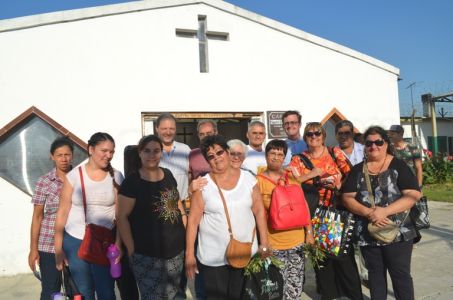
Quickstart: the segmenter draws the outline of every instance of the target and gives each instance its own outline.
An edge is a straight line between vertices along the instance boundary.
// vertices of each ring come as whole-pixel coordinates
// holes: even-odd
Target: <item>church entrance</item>
[[[218,130],[219,134],[225,136],[226,140],[235,139],[239,139],[246,143],[248,142],[246,136],[248,125],[249,122],[257,120],[264,122],[264,116],[263,112],[171,112],[177,120],[177,131],[176,140],[183,143],[188,144],[191,149],[199,147],[199,142],[197,134],[197,125],[199,120],[206,119],[211,119],[217,122]],[[148,113],[142,113],[142,129],[143,135],[151,134],[154,133],[154,123],[157,118],[162,112],[150,112]]]

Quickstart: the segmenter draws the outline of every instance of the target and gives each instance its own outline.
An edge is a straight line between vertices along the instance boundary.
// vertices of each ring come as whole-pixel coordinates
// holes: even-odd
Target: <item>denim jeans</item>
[[[60,291],[62,282],[61,272],[56,269],[55,254],[46,252],[39,251],[39,261],[41,276],[41,287],[42,287],[40,299],[43,300],[47,300],[51,299],[52,294]]]
[[[114,285],[114,280],[110,274],[109,266],[98,265],[86,262],[78,257],[77,252],[82,241],[73,237],[65,232],[63,242],[63,249],[68,260],[70,270],[73,278],[80,292],[84,297],[85,300],[95,300],[95,291],[98,300],[115,300]]]

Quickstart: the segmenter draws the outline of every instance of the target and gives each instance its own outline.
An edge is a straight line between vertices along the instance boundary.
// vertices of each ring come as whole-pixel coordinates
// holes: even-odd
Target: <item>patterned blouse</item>
[[[403,190],[419,190],[418,184],[414,175],[406,164],[401,160],[397,158],[393,158],[387,170],[377,175],[370,175],[371,188],[374,194],[376,206],[385,207],[401,198]],[[368,207],[371,207],[371,202],[368,196],[368,192],[365,179],[363,172],[363,162],[354,166],[343,186],[342,192],[347,193],[356,192],[355,200]],[[394,242],[407,241],[416,237],[416,233],[414,225],[407,212],[402,212],[388,217],[400,226],[400,230]],[[369,222],[366,217],[358,216],[355,229],[355,237],[359,246],[383,246],[384,244],[378,242],[370,236],[367,227]]]
[[[349,162],[347,157],[339,147],[334,147],[329,150],[326,146],[324,153],[318,158],[312,158],[307,150],[301,154],[309,158],[315,168],[319,168],[324,171],[324,175],[321,176],[321,183],[325,181],[332,181],[337,188],[341,187],[341,179],[350,172],[351,168],[350,162]],[[320,187],[319,190],[320,204],[330,207],[332,198],[334,195],[334,191]],[[307,174],[311,171],[300,159],[298,155],[294,155],[289,166],[296,167],[300,174]],[[303,183],[308,184],[313,184],[313,180],[311,179]]]
[[[41,224],[38,243],[38,250],[44,252],[55,253],[54,244],[54,232],[56,213],[58,209],[60,192],[64,182],[57,176],[55,167],[54,169],[39,178],[35,188],[35,192],[31,202],[35,205],[44,205],[44,212]]]

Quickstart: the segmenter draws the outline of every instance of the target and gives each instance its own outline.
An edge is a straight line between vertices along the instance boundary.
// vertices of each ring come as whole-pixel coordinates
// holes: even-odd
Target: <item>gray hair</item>
[[[227,146],[228,145],[230,149],[234,147],[239,146],[243,149],[244,153],[244,157],[248,156],[247,155],[247,145],[242,141],[238,139],[232,139],[227,142]]]
[[[215,132],[217,132],[217,124],[214,120],[208,119],[201,119],[203,120],[199,120],[197,126],[197,132],[199,132],[200,127],[205,124],[211,124]]]
[[[264,130],[265,128],[265,124],[263,122],[259,121],[253,121],[249,123],[248,127],[248,131],[253,127],[258,126],[263,128]]]

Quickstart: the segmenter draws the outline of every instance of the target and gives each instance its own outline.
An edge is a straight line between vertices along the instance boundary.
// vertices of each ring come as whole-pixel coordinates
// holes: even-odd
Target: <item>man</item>
[[[285,112],[282,117],[283,127],[287,136],[286,142],[288,146],[287,154],[285,158],[284,165],[285,166],[289,165],[293,154],[299,154],[307,150],[307,145],[303,139],[300,133],[301,125],[301,115],[298,111],[294,110],[290,110]]]
[[[176,131],[176,120],[172,114],[165,113],[160,115],[156,121],[156,132],[163,144],[163,150],[162,157],[160,161],[160,166],[170,170],[175,178],[177,183],[177,189],[181,199],[187,198],[188,192],[189,161],[190,149],[188,145],[175,141]]]
[[[423,174],[421,152],[417,147],[418,146],[408,144],[403,138],[404,132],[404,128],[400,125],[392,125],[388,131],[390,139],[394,147],[396,157],[401,159],[405,161],[412,171],[416,176],[420,188],[422,188],[423,178]]]
[[[243,163],[242,168],[249,170],[254,174],[258,174],[259,169],[266,166],[265,152],[263,148],[263,144],[265,139],[265,126],[263,122],[257,121],[252,121],[248,127],[247,136],[249,143],[247,146],[247,155]]]
[[[354,137],[353,126],[352,122],[348,120],[342,120],[335,125],[335,135],[341,149],[345,154],[348,158],[352,165],[355,165],[363,161],[364,155],[364,146],[359,143],[355,142],[353,138]]]
[[[189,155],[189,173],[190,181],[206,174],[210,172],[211,169],[208,163],[203,156],[199,147],[191,151]],[[200,144],[204,137],[218,134],[217,128],[217,124],[212,120],[199,120],[197,127],[197,132]]]

